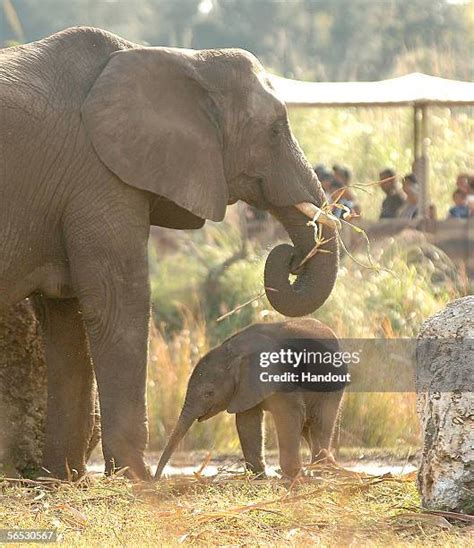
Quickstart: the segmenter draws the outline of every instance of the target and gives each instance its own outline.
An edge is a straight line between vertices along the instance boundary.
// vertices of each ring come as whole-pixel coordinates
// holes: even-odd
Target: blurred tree
[[[0,43],[18,39],[18,25],[12,24],[12,13],[16,13],[26,41],[31,41],[73,25],[92,25],[104,28],[140,43],[200,48],[217,47],[242,47],[255,53],[266,66],[288,77],[324,80],[374,80],[417,70],[447,77],[471,80],[474,12],[472,0],[454,4],[445,0],[290,0],[286,1],[263,0],[153,0],[67,0],[1,0],[4,17],[0,17]]]

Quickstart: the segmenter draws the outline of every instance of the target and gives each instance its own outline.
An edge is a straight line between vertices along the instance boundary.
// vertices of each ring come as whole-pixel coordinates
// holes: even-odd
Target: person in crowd
[[[324,191],[326,195],[328,202],[331,202],[331,196],[335,189],[335,183],[333,175],[327,167],[322,164],[319,164],[314,167],[315,174],[316,173]]]
[[[327,167],[323,164],[318,164],[312,167],[321,182],[321,175],[328,171]]]
[[[354,194],[349,187],[351,180],[351,173],[349,169],[345,167],[337,165],[333,166],[332,171],[322,164],[314,165],[314,170],[318,177],[325,192],[328,203],[333,203],[337,198],[337,203],[343,206],[344,208],[333,206],[332,213],[337,217],[360,216],[360,208],[356,201]],[[339,190],[345,189],[343,194],[339,196]]]
[[[406,196],[405,202],[399,210],[398,215],[399,218],[409,219],[413,219],[418,216],[419,186],[415,174],[411,173],[403,177],[403,190]]]
[[[332,204],[337,196],[338,192],[343,186],[335,177],[333,172],[331,172],[325,165],[320,164],[316,166],[315,165],[314,169],[321,183],[323,189],[325,193],[328,204]],[[332,212],[336,217],[340,217],[343,212],[340,208],[332,206]],[[339,203],[343,202],[341,198],[338,202]],[[347,205],[344,201],[343,205]]]
[[[448,218],[468,218],[470,213],[468,203],[467,197],[468,197],[467,193],[459,188],[457,188],[454,192],[452,196],[454,204],[449,210]]]
[[[348,214],[348,209],[353,216],[360,216],[361,212],[360,206],[357,202],[356,197],[350,187],[352,176],[351,171],[345,166],[336,165],[333,166],[334,182],[335,191],[344,188],[345,190],[342,196],[339,198],[338,203],[346,207],[346,209],[335,208],[335,215],[339,217],[344,217],[344,213]]]
[[[345,184],[345,179],[344,174],[343,172],[345,168],[342,166],[338,164],[334,164],[332,168],[333,177],[341,186]]]
[[[385,199],[383,200],[379,219],[385,219],[397,217],[401,208],[405,203],[406,198],[398,185],[397,176],[394,170],[390,168],[386,168],[379,173],[380,187],[386,195]]]
[[[456,179],[456,188],[468,194],[470,189],[469,186],[469,180],[470,178],[468,173],[459,173]]]

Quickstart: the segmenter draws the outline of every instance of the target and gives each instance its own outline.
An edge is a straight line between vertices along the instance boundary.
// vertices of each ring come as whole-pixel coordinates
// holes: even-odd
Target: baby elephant
[[[300,451],[301,437],[305,438],[311,449],[312,463],[329,451],[344,389],[344,383],[324,392],[294,391],[277,391],[274,386],[259,382],[260,364],[254,358],[261,353],[278,350],[281,346],[281,342],[295,339],[328,340],[333,349],[339,349],[337,338],[331,329],[317,320],[306,318],[270,324],[255,324],[241,331],[207,353],[197,364],[190,378],[184,404],[178,421],[158,464],[155,479],[159,478],[172,453],[195,420],[203,421],[225,410],[236,415],[236,425],[247,469],[256,474],[265,474],[265,465],[263,451],[263,412],[268,410],[272,414],[276,428],[279,448],[281,470],[285,476],[294,477],[300,472],[302,465]]]

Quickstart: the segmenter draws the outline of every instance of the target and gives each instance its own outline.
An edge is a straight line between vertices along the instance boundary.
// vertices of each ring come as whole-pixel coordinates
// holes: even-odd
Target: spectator
[[[329,171],[325,165],[323,164],[318,164],[313,167],[313,168],[320,181],[321,181],[321,177],[324,173],[329,172]]]
[[[416,177],[412,172],[404,177],[403,182],[403,190],[406,195],[406,200],[403,206],[399,210],[398,217],[406,219],[413,219],[418,216],[419,186]]]
[[[448,218],[469,218],[469,210],[467,198],[467,193],[457,187],[452,196],[454,204],[449,210]]]
[[[346,187],[350,187],[352,175],[349,169],[345,167],[341,167],[338,172],[336,176],[335,172],[335,177],[338,183],[339,182],[342,186]],[[349,192],[351,195],[351,199],[353,198],[352,193],[349,189],[345,192]]]
[[[334,179],[331,171],[322,164],[320,164],[316,166],[315,165],[314,170],[317,175],[319,180],[326,195],[328,202],[332,201],[331,200],[331,196],[334,190],[335,190],[334,185]]]
[[[349,209],[352,214],[359,216],[361,211],[354,194],[350,188],[351,180],[352,176],[350,170],[346,167],[335,165],[333,166],[334,178],[334,191],[337,191],[338,189],[345,188],[345,192],[337,202]],[[337,217],[341,217],[344,210],[336,207],[334,213]]]
[[[400,208],[405,204],[405,197],[398,187],[396,172],[392,169],[388,168],[379,173],[379,179],[381,188],[386,195],[385,199],[383,201],[379,219],[397,218]]]
[[[338,164],[334,164],[332,168],[333,172],[334,179],[341,185],[344,185],[344,176],[343,172],[344,168]]]
[[[470,180],[469,174],[465,173],[461,173],[457,176],[456,181],[456,188],[460,190],[461,190],[467,194],[469,194],[469,178]]]

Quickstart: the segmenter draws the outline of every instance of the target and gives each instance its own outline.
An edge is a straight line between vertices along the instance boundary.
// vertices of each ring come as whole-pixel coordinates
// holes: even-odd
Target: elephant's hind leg
[[[325,394],[321,394],[320,403],[312,418],[310,427],[312,444],[312,463],[319,461],[330,456],[330,453],[335,430],[335,426],[338,416],[341,402],[343,395],[343,391],[336,391]]]
[[[86,472],[86,456],[93,431],[95,418],[93,379],[93,370],[88,350],[87,339],[77,300],[57,300],[35,297],[35,308],[41,324],[47,369],[48,389],[47,413],[45,443],[43,454],[43,467],[54,476],[61,478],[78,478]]]
[[[302,467],[302,463],[300,451],[304,422],[304,411],[299,404],[297,398],[285,397],[279,397],[282,395],[277,395],[269,409],[272,414],[276,428],[279,448],[280,461],[280,465],[283,475],[292,478],[296,477],[300,472]]]
[[[261,408],[257,406],[244,412],[236,414],[236,424],[241,445],[245,461],[246,468],[250,471],[256,474],[265,474],[265,465],[263,453],[263,412]]]

